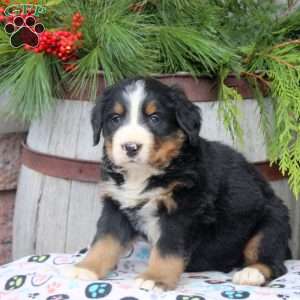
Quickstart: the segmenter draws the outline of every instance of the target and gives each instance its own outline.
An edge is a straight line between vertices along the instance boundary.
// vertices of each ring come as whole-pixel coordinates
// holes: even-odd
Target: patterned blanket
[[[227,274],[215,272],[187,273],[183,274],[179,285],[175,291],[164,292],[154,291],[146,291],[136,288],[134,280],[137,274],[146,268],[149,255],[149,246],[143,242],[138,242],[133,249],[122,258],[116,270],[112,272],[105,280],[93,281],[84,281],[65,278],[62,274],[63,269],[68,265],[73,264],[81,260],[88,250],[86,248],[74,254],[50,254],[39,256],[29,256],[0,267],[0,300],[23,300],[27,299],[44,300],[77,300],[94,299],[115,300],[219,300],[231,299],[282,300],[300,300],[300,261],[291,260],[285,262],[288,269],[287,274],[271,282],[266,287],[235,286],[231,281],[232,273]]]

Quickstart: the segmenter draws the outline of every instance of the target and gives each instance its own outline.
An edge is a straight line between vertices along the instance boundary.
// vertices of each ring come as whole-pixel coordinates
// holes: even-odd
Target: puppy
[[[89,252],[83,260],[72,269],[72,276],[83,279],[94,279],[103,278],[115,267],[122,252],[139,236],[145,237],[152,245],[148,269],[138,277],[137,282],[141,288],[150,289],[157,287],[174,290],[183,271],[194,272],[213,270],[228,272],[237,267],[242,269],[234,274],[233,282],[237,284],[250,285],[262,285],[268,280],[279,276],[287,272],[283,261],[289,257],[288,241],[290,233],[288,210],[274,193],[269,185],[256,170],[243,156],[229,147],[217,142],[210,142],[200,137],[201,117],[198,107],[190,102],[182,91],[174,87],[169,87],[152,78],[137,78],[123,81],[106,89],[92,111],[92,124],[94,135],[94,144],[98,145],[101,133],[104,138],[101,191],[103,204],[103,211],[97,225],[97,232]]]

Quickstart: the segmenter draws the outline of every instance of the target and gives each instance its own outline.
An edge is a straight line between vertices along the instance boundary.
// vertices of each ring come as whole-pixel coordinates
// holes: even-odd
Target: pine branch
[[[242,101],[242,96],[233,88],[229,87],[225,85],[224,81],[228,75],[228,70],[224,69],[221,69],[220,72],[219,84],[218,101],[218,117],[223,120],[224,127],[228,130],[230,134],[233,141],[242,144],[244,143],[243,138],[243,131],[240,125],[241,112],[238,107],[238,101]]]
[[[132,1],[128,0],[111,1],[93,0],[94,4],[77,0],[75,1],[68,0],[67,2],[71,13],[78,11],[86,18],[82,28],[84,37],[83,48],[81,52],[77,67],[67,78],[70,83],[71,89],[77,93],[88,87],[90,99],[95,99],[98,88],[98,84],[97,77],[100,70],[104,71],[106,81],[111,84],[122,78],[139,74],[144,75],[157,68],[154,61],[156,54],[153,49],[147,28],[148,17],[136,13],[129,10]],[[97,6],[97,10],[93,9]]]
[[[300,144],[299,139],[300,129],[300,125],[299,121],[300,117],[300,90],[299,86],[300,76],[300,68],[299,47],[298,43],[281,43],[279,47],[274,46],[257,54],[250,67],[249,71],[260,70],[265,73],[270,83],[275,122],[274,123],[274,130],[272,130],[272,138],[268,139],[269,145],[269,156],[272,162],[279,162],[280,170],[285,174],[289,174],[289,182],[292,190],[297,197],[300,192],[300,166],[299,162]]]
[[[9,113],[26,121],[40,118],[44,113],[52,107],[56,100],[56,88],[59,83],[55,75],[60,73],[57,63],[49,58],[41,54],[37,55],[33,53],[25,53],[21,50],[23,53],[17,60],[9,62],[9,67],[3,69],[0,67],[1,71],[0,78],[0,93],[9,92],[10,100],[7,109]]]

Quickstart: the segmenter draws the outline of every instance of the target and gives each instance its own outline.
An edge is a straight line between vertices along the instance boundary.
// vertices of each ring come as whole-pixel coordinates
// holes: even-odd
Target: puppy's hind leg
[[[234,274],[232,283],[246,285],[262,285],[272,278],[276,278],[286,273],[286,268],[284,265],[284,260],[289,258],[288,255],[289,251],[288,244],[288,240],[290,236],[290,229],[287,208],[282,204],[278,198],[274,197],[274,201],[270,207],[267,207],[267,214],[260,225],[257,231],[247,243],[244,249],[244,260],[246,267]]]

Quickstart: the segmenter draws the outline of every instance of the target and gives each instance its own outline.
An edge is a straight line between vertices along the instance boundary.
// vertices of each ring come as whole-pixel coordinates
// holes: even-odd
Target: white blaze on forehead
[[[130,111],[129,124],[138,124],[138,121],[141,109],[142,103],[146,96],[145,86],[145,82],[143,80],[139,80],[126,87],[126,88],[124,96],[128,100],[130,107]]]
[[[154,141],[153,135],[148,128],[147,128],[139,122],[142,111],[142,105],[146,97],[145,83],[144,80],[139,80],[134,82],[126,87],[123,93],[124,98],[128,101],[128,119],[124,125],[120,126],[113,136],[113,145],[112,154],[115,165],[123,165],[130,160],[127,155],[122,146],[127,143],[136,143],[142,145],[140,150],[135,158],[137,163],[147,163]]]

